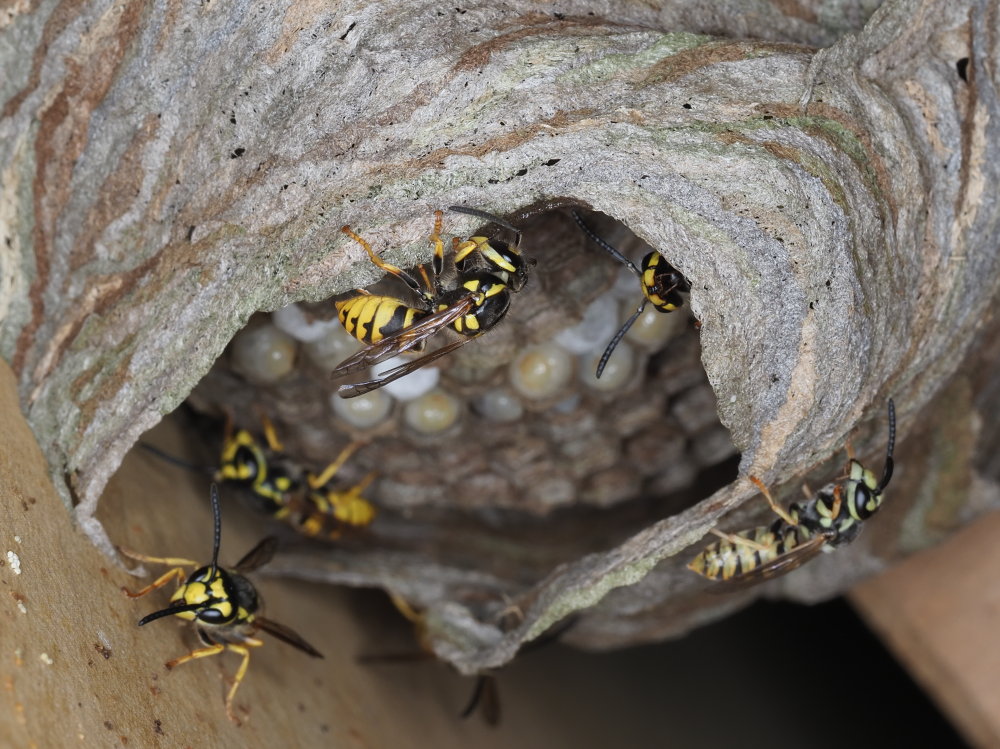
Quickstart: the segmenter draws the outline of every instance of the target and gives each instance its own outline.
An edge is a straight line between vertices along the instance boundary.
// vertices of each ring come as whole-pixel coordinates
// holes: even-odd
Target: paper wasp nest
[[[865,23],[865,4],[835,3],[839,24],[826,23],[824,2],[793,16],[762,0],[753,13],[717,14],[718,4],[674,3],[661,8],[567,3],[547,16],[534,6],[479,4],[444,11],[414,2],[412,14],[373,4],[295,11],[268,5],[251,19],[214,5],[187,9],[155,33],[138,11],[106,16],[86,5],[78,25],[53,23],[33,65],[4,92],[0,163],[3,167],[3,350],[18,376],[23,405],[83,530],[111,549],[93,513],[108,478],[140,435],[195,391],[194,405],[215,412],[258,404],[286,429],[289,448],[318,468],[353,430],[372,438],[345,476],[380,470],[374,498],[387,508],[377,548],[349,545],[286,554],[273,568],[342,583],[391,587],[427,609],[430,634],[438,653],[468,672],[509,660],[520,643],[572,612],[587,610],[569,639],[606,648],[668,636],[740,603],[701,595],[705,586],[682,566],[716,522],[735,529],[768,517],[752,486],[733,475],[758,475],[784,499],[836,475],[848,437],[867,461],[884,449],[884,402],[894,396],[900,420],[899,467],[879,520],[856,544],[788,578],[782,590],[804,599],[826,595],[929,536],[922,519],[933,504],[920,490],[946,480],[933,456],[942,442],[908,440],[925,425],[967,446],[978,425],[968,414],[990,390],[983,367],[957,383],[952,379],[982,329],[986,351],[993,340],[987,313],[997,288],[998,144],[996,12],[990,3],[890,0]],[[428,261],[431,211],[452,204],[486,209],[524,227],[526,251],[540,263],[501,327],[441,362],[439,390],[456,401],[454,418],[390,402],[380,423],[362,428],[331,404],[327,350],[277,334],[268,315],[293,303],[317,320],[330,316],[329,298],[373,283],[380,274],[339,227],[348,223],[401,268]],[[563,334],[609,298],[618,323],[639,290],[616,296],[618,269],[577,231],[564,210],[575,204],[620,221],[691,280],[690,298],[660,343],[630,343],[633,373],[607,391],[592,388],[574,355],[552,395],[511,398],[510,362],[530,344],[550,352]],[[80,27],[119,41],[119,51],[156,36],[147,53],[105,60],[79,39]],[[966,498],[983,495],[991,474],[973,475],[971,446],[946,477]],[[480,221],[448,214],[445,232],[467,237]],[[594,222],[613,244],[634,242],[613,221]],[[42,38],[42,20],[11,27],[29,45]],[[496,616],[512,602],[524,616],[502,632]],[[80,42],[72,71],[62,73],[65,46]],[[232,42],[223,52],[207,42],[223,31]],[[953,502],[949,523],[968,502]]]

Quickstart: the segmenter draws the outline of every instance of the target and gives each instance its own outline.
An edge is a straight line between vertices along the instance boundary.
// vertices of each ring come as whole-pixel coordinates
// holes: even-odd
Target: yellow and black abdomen
[[[723,538],[708,546],[687,565],[691,570],[711,580],[724,581],[747,573],[791,551],[810,539],[814,534],[802,525],[792,526],[780,521],[770,526],[761,526],[734,534],[736,536],[747,539],[760,548],[746,544],[735,543]]]
[[[364,528],[372,523],[376,515],[376,508],[361,495],[358,486],[345,491],[321,490],[310,492],[306,500],[306,509],[292,521],[299,532],[309,537],[324,535],[337,538],[345,527]]]
[[[364,294],[360,294],[335,303],[339,318],[347,332],[362,343],[371,344],[377,343],[386,337],[409,327],[429,313],[410,306],[395,297]]]

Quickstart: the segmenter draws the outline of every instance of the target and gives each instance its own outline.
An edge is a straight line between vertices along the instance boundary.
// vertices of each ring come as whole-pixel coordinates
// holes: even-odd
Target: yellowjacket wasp
[[[373,521],[377,513],[376,508],[361,494],[375,478],[376,473],[370,473],[356,485],[346,489],[338,488],[333,482],[334,477],[350,456],[365,443],[356,441],[345,446],[336,459],[317,475],[305,470],[286,453],[273,424],[265,415],[261,415],[263,441],[247,429],[234,429],[231,418],[227,416],[219,469],[190,464],[143,442],[143,447],[167,461],[196,471],[209,473],[217,481],[234,485],[247,490],[256,508],[285,523],[306,536],[315,537],[325,534],[332,539],[339,537],[343,527],[365,527]]]
[[[535,260],[522,257],[519,250],[521,231],[502,219],[472,208],[452,206],[450,210],[480,217],[513,231],[516,237],[512,244],[482,236],[474,236],[465,240],[453,239],[453,261],[458,275],[453,289],[443,290],[440,279],[444,268],[444,244],[440,236],[443,223],[443,211],[435,211],[434,229],[430,239],[434,246],[431,277],[420,267],[423,284],[401,269],[379,258],[368,242],[345,226],[341,230],[364,248],[373,264],[404,282],[418,297],[417,307],[393,296],[375,295],[360,288],[354,296],[335,303],[339,318],[349,334],[368,346],[339,364],[331,374],[336,380],[379,363],[395,355],[411,351],[422,351],[426,339],[449,326],[463,337],[421,357],[393,368],[368,381],[340,386],[337,391],[343,397],[354,397],[383,386],[439,359],[495,326],[507,313],[510,303],[510,293],[519,291],[527,280],[528,268]]]
[[[684,276],[664,259],[657,251],[652,251],[643,258],[640,270],[627,258],[593,231],[583,220],[578,211],[572,211],[573,217],[582,230],[597,244],[614,258],[632,271],[640,280],[643,297],[635,312],[629,317],[612,339],[601,356],[596,371],[596,377],[600,378],[607,363],[618,344],[645,309],[648,302],[658,311],[664,313],[672,312],[684,304],[680,293],[690,291],[690,284]]]
[[[123,586],[122,591],[131,598],[144,596],[175,579],[182,582],[172,596],[168,607],[151,613],[139,620],[139,627],[166,616],[176,616],[193,623],[203,647],[167,662],[165,666],[169,669],[192,660],[219,654],[228,649],[241,655],[243,659],[225,701],[227,715],[233,722],[239,722],[233,711],[233,700],[248,667],[251,647],[259,647],[264,643],[253,635],[262,630],[314,657],[323,657],[318,651],[292,630],[258,614],[262,602],[254,586],[244,575],[266,564],[273,556],[278,542],[272,537],[265,538],[252,549],[230,570],[218,566],[221,531],[221,517],[217,484],[211,486],[211,501],[214,519],[214,537],[211,563],[197,569],[185,578],[184,566],[198,567],[198,563],[187,559],[153,557],[123,549],[122,554],[139,561],[176,566],[142,589],[134,593]]]
[[[824,551],[852,542],[860,532],[862,523],[876,513],[883,501],[883,492],[892,477],[894,466],[893,455],[896,425],[894,404],[892,398],[888,402],[889,436],[882,478],[878,478],[851,456],[843,483],[833,482],[822,488],[803,504],[793,503],[787,511],[776,502],[764,484],[755,477],[750,477],[778,517],[773,524],[731,534],[712,529],[720,540],[708,546],[687,565],[691,570],[712,580],[727,582],[727,587],[740,587],[776,577],[792,571]]]

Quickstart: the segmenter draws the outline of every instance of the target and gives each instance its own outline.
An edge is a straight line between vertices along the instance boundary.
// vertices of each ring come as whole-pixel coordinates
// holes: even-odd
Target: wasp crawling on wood
[[[889,435],[885,462],[881,480],[851,456],[842,484],[835,481],[821,489],[803,504],[793,503],[787,511],[776,502],[764,484],[757,477],[750,476],[778,517],[773,524],[731,534],[712,529],[721,539],[707,547],[687,565],[691,570],[712,580],[724,581],[737,587],[777,577],[797,568],[817,555],[853,541],[860,532],[862,523],[873,515],[882,505],[884,491],[893,474],[893,453],[896,427],[894,403],[891,398],[888,402]]]
[[[423,284],[401,269],[379,258],[368,242],[345,226],[341,230],[364,248],[373,264],[404,282],[417,297],[416,307],[394,296],[375,295],[359,288],[354,296],[335,303],[341,321],[348,333],[368,346],[341,363],[332,373],[333,378],[340,378],[379,363],[397,354],[422,351],[425,341],[437,332],[449,327],[461,334],[461,338],[430,353],[384,372],[371,380],[338,387],[341,397],[354,397],[378,388],[444,356],[495,326],[507,313],[512,292],[520,291],[527,279],[528,268],[534,261],[523,257],[518,250],[522,232],[502,219],[474,209],[454,205],[450,210],[477,216],[515,232],[514,244],[481,236],[474,236],[465,240],[453,239],[453,261],[458,275],[453,289],[443,290],[440,277],[444,269],[444,244],[441,238],[443,212],[435,211],[434,229],[430,239],[435,248],[429,278],[423,265],[419,268]]]
[[[244,575],[266,564],[273,556],[278,542],[272,537],[265,538],[252,549],[230,570],[217,565],[221,533],[221,519],[217,486],[212,483],[211,498],[214,520],[214,537],[211,563],[197,569],[185,579],[184,566],[198,567],[198,563],[187,559],[153,557],[122,549],[122,554],[140,561],[175,566],[146,587],[134,593],[123,587],[123,592],[131,598],[141,597],[167,584],[172,580],[183,581],[172,596],[169,606],[144,617],[138,622],[139,627],[166,616],[176,616],[193,623],[199,638],[204,646],[164,664],[168,670],[191,660],[219,654],[228,649],[241,655],[243,659],[225,701],[227,715],[233,722],[240,723],[233,711],[233,700],[248,667],[251,647],[259,647],[264,643],[253,635],[262,630],[314,657],[324,657],[293,630],[257,614],[262,602],[254,586]]]
[[[665,260],[659,252],[653,250],[643,258],[640,269],[620,252],[599,236],[585,223],[577,211],[572,211],[573,217],[582,230],[597,244],[614,258],[635,273],[640,281],[643,297],[635,312],[629,317],[612,339],[601,356],[596,371],[596,377],[600,378],[607,363],[616,347],[645,309],[647,303],[651,303],[656,310],[662,313],[670,313],[684,304],[680,293],[690,291],[690,284],[682,274]]]

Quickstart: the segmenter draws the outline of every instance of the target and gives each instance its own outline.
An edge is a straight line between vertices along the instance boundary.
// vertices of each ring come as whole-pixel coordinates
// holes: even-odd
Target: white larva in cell
[[[335,393],[330,396],[331,406],[335,414],[349,424],[359,429],[368,429],[376,426],[386,420],[390,415],[394,400],[380,389],[378,389],[353,398],[345,399]]]
[[[566,350],[553,344],[528,346],[509,365],[509,376],[511,384],[516,392],[530,399],[543,399],[557,395],[566,385],[573,373],[574,359]]]
[[[440,370],[436,367],[425,366],[414,371],[399,379],[382,386],[383,389],[395,398],[402,401],[410,401],[423,395],[434,389],[440,378]],[[372,379],[409,361],[409,357],[396,356],[379,363],[371,368]]]
[[[335,329],[343,330],[343,326],[336,317],[330,320],[322,320],[310,317],[299,305],[293,303],[277,310],[272,313],[272,321],[275,326],[299,341],[306,343],[316,342],[327,336],[330,330]]]
[[[440,390],[435,390],[407,403],[404,410],[404,420],[409,427],[422,434],[429,435],[439,434],[448,430],[457,422],[462,410],[462,403],[456,398]]]
[[[231,352],[233,367],[250,381],[259,384],[268,384],[276,382],[288,375],[294,368],[297,344],[293,338],[270,323],[265,323],[239,332],[233,342]]]
[[[334,320],[335,325],[330,326],[322,337],[304,345],[305,354],[314,364],[323,369],[332,370],[345,359],[362,348],[363,344],[348,334],[338,320]]]
[[[519,420],[523,414],[523,405],[518,397],[507,388],[494,388],[483,393],[474,401],[474,408],[487,419],[498,422],[511,422]]]
[[[602,294],[588,306],[580,323],[559,332],[554,338],[555,343],[573,354],[582,354],[604,348],[620,326],[617,301],[611,294]]]
[[[630,382],[636,365],[636,355],[634,349],[622,340],[617,346],[607,362],[600,378],[596,378],[596,368],[603,351],[589,356],[584,356],[579,359],[578,374],[580,381],[592,389],[603,392],[608,392],[620,389]]]

